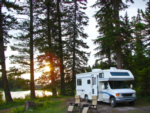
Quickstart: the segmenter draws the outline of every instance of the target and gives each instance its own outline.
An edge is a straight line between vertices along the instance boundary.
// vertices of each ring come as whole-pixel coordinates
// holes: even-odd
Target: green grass
[[[0,109],[4,109],[11,108],[15,106],[19,106],[24,104],[25,102],[25,100],[23,99],[13,99],[13,102],[8,102],[10,103],[3,102],[5,101],[0,102]]]
[[[36,113],[66,113],[66,108],[67,110],[66,106],[63,106],[63,104],[65,101],[64,99],[48,98],[39,98],[41,99],[36,99],[34,102],[36,103],[36,107],[35,109],[31,108],[27,109],[29,110],[24,113],[31,113],[29,112]],[[21,113],[25,111],[25,106],[18,106],[20,107],[12,108],[12,113]]]
[[[35,109],[31,108],[27,111],[25,113],[33,112],[34,113],[48,113],[46,112],[55,113],[66,113],[67,105],[64,105],[66,101],[65,102],[66,97],[62,96],[56,96],[58,97],[52,96],[38,97],[35,99],[30,99],[28,95],[27,95],[25,99],[13,99],[13,102],[10,103],[0,102],[0,112],[4,113],[3,112],[3,111],[6,112],[3,110],[7,110],[12,113],[23,113],[25,110],[25,101],[29,100],[30,101],[34,101],[36,105],[36,108]]]

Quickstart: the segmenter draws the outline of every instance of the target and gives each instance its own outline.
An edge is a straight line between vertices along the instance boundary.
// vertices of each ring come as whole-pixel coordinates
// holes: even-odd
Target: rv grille
[[[131,97],[133,93],[129,93],[131,94],[122,94],[123,97]]]

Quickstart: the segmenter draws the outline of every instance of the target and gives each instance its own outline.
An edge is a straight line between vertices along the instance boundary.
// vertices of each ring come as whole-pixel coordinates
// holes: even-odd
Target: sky
[[[96,59],[99,59],[97,58],[96,57],[95,59],[94,54],[96,51],[94,51],[94,48],[96,48],[96,45],[94,45],[92,40],[96,39],[98,35],[99,35],[97,31],[96,24],[97,24],[95,18],[93,16],[98,9],[92,8],[90,7],[97,1],[95,0],[87,0],[88,4],[87,2],[87,10],[85,11],[87,15],[89,18],[89,24],[86,28],[85,26],[85,31],[88,35],[89,36],[85,41],[90,48],[89,48],[88,52],[91,52],[91,54],[89,58],[88,65],[92,66],[95,62]],[[135,3],[134,4],[128,3],[126,4],[130,5],[128,9],[125,10],[120,12],[120,15],[124,16],[125,12],[127,11],[127,12],[129,16],[129,18],[130,18],[137,15],[137,12],[138,8],[141,9],[145,10],[146,4],[149,1],[147,0],[134,0]],[[6,61],[6,69],[8,70],[11,65],[10,64],[9,58],[7,58]],[[6,57],[9,57],[10,55],[10,51],[11,51],[9,47],[8,49],[5,54],[6,54]],[[25,78],[28,79],[30,78],[30,75],[28,74],[26,74],[22,76]],[[35,73],[35,79],[39,77],[40,75],[40,73]]]

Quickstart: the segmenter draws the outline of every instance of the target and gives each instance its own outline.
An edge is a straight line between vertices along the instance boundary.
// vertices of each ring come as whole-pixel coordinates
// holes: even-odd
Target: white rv
[[[134,105],[134,103],[136,99],[136,91],[132,89],[132,84],[130,89],[124,81],[129,81],[134,80],[134,76],[132,74],[129,70],[117,69],[115,67],[111,67],[110,69],[105,70],[97,69],[93,69],[92,72],[77,74],[76,77],[76,94],[79,95],[80,95],[80,97],[85,99],[86,101],[91,100],[92,100],[92,96],[97,96],[98,101],[102,101],[104,102],[111,103],[111,107],[115,107],[117,103],[128,102],[130,103],[128,104]]]

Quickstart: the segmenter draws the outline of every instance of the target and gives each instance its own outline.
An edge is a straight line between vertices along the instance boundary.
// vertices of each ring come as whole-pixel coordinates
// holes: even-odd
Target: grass
[[[29,95],[28,97],[27,95],[25,99],[13,99],[14,102],[10,103],[0,102],[0,112],[5,113],[7,109],[7,112],[10,113],[23,113],[25,110],[25,101],[28,100],[30,101],[34,101],[36,105],[36,109],[33,109],[31,108],[27,111],[24,113],[28,113],[32,111],[34,113],[48,113],[46,112],[55,113],[66,113],[66,110],[68,105],[63,105],[67,102],[65,101],[67,97],[62,96],[58,96],[56,97],[52,96],[46,97],[48,96],[42,97],[38,97],[35,99],[29,99]]]
[[[25,113],[31,113],[29,112],[36,113],[66,113],[66,106],[62,106],[64,102],[64,100],[60,100],[52,99],[54,100],[50,99],[52,100],[47,100],[43,102],[35,102],[37,107],[36,108],[36,109],[29,108]],[[13,108],[12,111],[14,113],[21,113],[25,111],[25,106],[19,106],[21,107]]]

